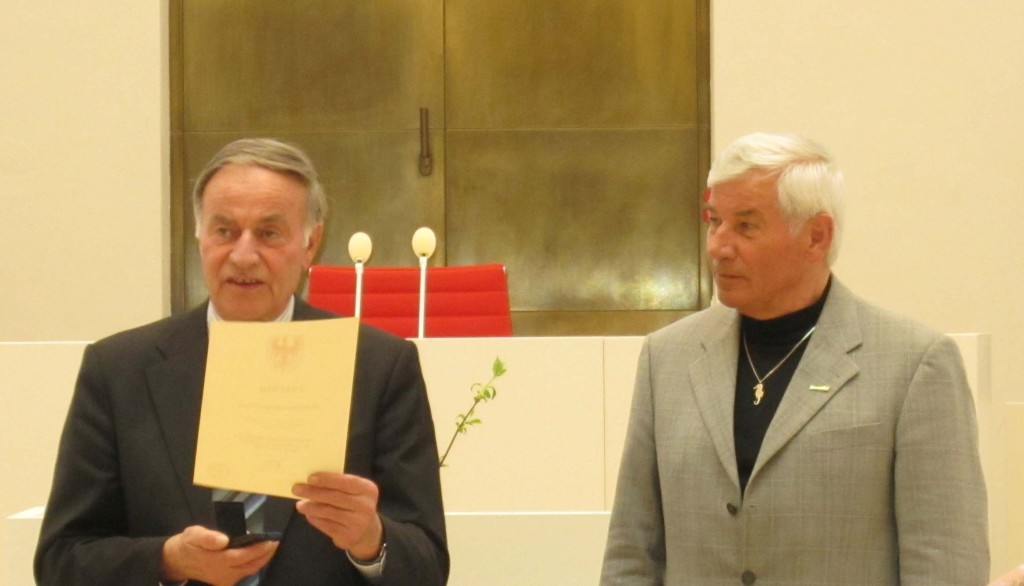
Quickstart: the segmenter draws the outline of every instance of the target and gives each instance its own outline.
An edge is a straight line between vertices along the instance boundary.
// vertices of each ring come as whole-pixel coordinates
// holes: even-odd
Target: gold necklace
[[[745,334],[740,333],[748,363],[758,383],[753,387],[754,397],[753,405],[759,405],[764,395],[764,381],[778,370],[803,342],[807,340],[816,328],[816,326],[812,326],[806,333],[780,361],[762,377],[758,374],[751,357],[745,336]]]

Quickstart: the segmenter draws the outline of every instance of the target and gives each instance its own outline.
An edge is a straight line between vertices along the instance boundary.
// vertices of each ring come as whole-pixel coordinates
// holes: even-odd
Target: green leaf
[[[494,377],[498,377],[504,374],[506,370],[504,365],[500,358],[501,357],[496,357],[494,362],[492,366],[492,373]]]

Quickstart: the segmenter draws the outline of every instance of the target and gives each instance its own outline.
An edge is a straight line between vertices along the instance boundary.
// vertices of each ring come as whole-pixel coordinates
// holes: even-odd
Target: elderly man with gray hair
[[[345,470],[322,471],[294,481],[295,500],[252,494],[245,507],[267,533],[279,533],[281,538],[231,548],[228,535],[216,530],[214,501],[225,496],[192,483],[210,323],[217,320],[250,321],[318,320],[337,316],[311,307],[294,295],[322,240],[326,201],[311,160],[297,147],[271,139],[243,139],[225,146],[199,175],[193,195],[198,245],[209,301],[190,311],[97,341],[86,349],[63,434],[35,560],[38,583],[63,586],[189,584],[307,586],[445,584],[449,567],[434,429],[415,344],[368,326],[360,326],[350,420],[336,423],[349,428]]]
[[[975,410],[958,349],[949,338],[925,326],[873,306],[853,294],[832,273],[843,221],[843,180],[826,149],[801,137],[757,133],[742,137],[726,148],[711,167],[705,199],[708,257],[720,303],[647,336],[641,353],[600,584],[605,585],[922,585],[974,586],[986,583],[989,569],[985,488],[979,458]]]

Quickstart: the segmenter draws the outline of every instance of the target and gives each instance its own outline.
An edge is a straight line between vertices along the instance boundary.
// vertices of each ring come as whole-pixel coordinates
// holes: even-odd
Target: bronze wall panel
[[[645,335],[669,324],[693,312],[673,311],[641,311],[612,311],[512,312],[513,333],[517,336],[610,336]]]
[[[427,177],[419,176],[417,164],[419,137],[418,131],[381,131],[373,132],[311,133],[279,134],[274,136],[300,146],[310,155],[318,169],[330,206],[325,237],[317,263],[350,265],[347,247],[351,234],[357,231],[367,232],[373,240],[373,251],[369,266],[416,266],[417,262],[411,247],[412,234],[420,226],[429,226],[438,233],[439,247],[431,261],[432,265],[445,265],[444,210],[444,174],[442,165],[436,165],[434,174]],[[232,133],[190,133],[185,135],[184,159],[185,193],[190,194],[196,177],[206,163],[224,144],[247,135]],[[206,298],[197,248],[193,237],[194,225],[190,204],[184,223],[185,234],[186,306],[191,306]],[[435,154],[442,162],[445,154],[439,140],[435,143]]]
[[[697,167],[701,178],[700,187],[702,191],[706,186],[706,178],[712,161],[711,144],[711,106],[710,83],[711,70],[710,43],[710,25],[711,15],[710,0],[698,0],[697,5],[697,53],[694,65],[697,71],[697,117],[699,121],[698,127],[700,134],[698,141],[700,156]],[[700,266],[699,279],[700,307],[708,307],[712,301],[712,280],[706,253],[706,239],[702,237],[700,241],[700,253],[702,260]],[[703,235],[705,225],[701,224],[698,231]]]
[[[708,304],[710,287],[702,259],[703,242],[697,200],[709,159],[709,111],[708,0],[519,0],[455,0],[336,2],[325,0],[231,2],[227,0],[171,0],[172,224],[174,311],[205,299],[187,193],[198,170],[220,146],[240,136],[275,136],[305,147],[320,168],[332,206],[321,263],[348,264],[347,242],[352,231],[367,231],[375,241],[371,265],[415,265],[408,239],[421,224],[434,228],[440,243],[431,265],[503,262],[508,266],[516,335],[641,334]],[[419,107],[430,107],[434,173],[426,178],[417,173]]]
[[[169,78],[170,142],[170,208],[169,212],[170,232],[170,246],[171,310],[176,313],[186,308],[185,281],[186,270],[185,261],[186,248],[191,244],[191,240],[185,236],[183,225],[184,219],[187,214],[186,203],[180,195],[183,191],[184,174],[183,169],[183,115],[184,107],[182,70],[183,66],[182,41],[183,28],[183,0],[168,0],[168,56]]]
[[[693,126],[698,124],[698,0],[519,0],[512,2],[449,0],[446,4],[445,23],[447,127],[460,129],[542,127],[660,126]]]
[[[453,265],[503,261],[508,267],[511,302],[515,311],[691,310],[699,307],[700,228],[699,223],[698,132],[693,129],[534,131],[448,131],[447,210],[448,262]]]
[[[184,113],[183,76],[184,56],[182,51],[183,31],[183,0],[169,0],[168,4],[169,66],[169,91],[170,127],[171,133],[180,133],[184,131]]]
[[[404,129],[418,128],[418,108],[430,107],[439,127],[443,121],[443,0],[379,0],[354,2],[329,0],[278,1],[184,0],[184,64],[185,126],[187,131],[240,131],[257,132]]]

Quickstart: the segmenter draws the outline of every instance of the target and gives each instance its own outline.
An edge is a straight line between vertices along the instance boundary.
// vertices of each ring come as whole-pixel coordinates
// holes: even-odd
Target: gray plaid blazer
[[[741,316],[731,309],[717,305],[647,336],[639,361],[634,395],[602,571],[601,585],[853,585],[983,585],[989,573],[985,487],[979,459],[976,416],[960,353],[952,340],[928,328],[863,302],[834,278],[830,293],[811,339],[767,433],[744,495],[739,488],[733,433],[733,411]]]

